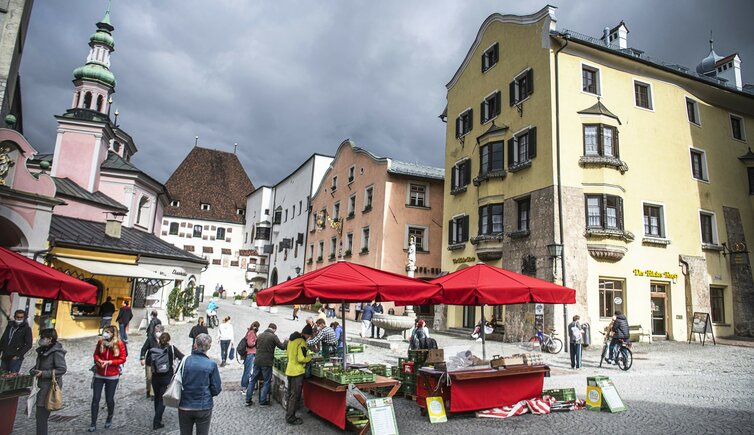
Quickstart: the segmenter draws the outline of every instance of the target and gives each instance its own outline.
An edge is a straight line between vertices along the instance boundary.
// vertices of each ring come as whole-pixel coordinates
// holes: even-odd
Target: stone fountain
[[[414,327],[415,318],[412,316],[404,315],[402,316],[386,314],[376,314],[373,315],[372,321],[372,325],[385,330],[384,337],[390,341],[395,341],[404,340],[403,331],[408,330]]]

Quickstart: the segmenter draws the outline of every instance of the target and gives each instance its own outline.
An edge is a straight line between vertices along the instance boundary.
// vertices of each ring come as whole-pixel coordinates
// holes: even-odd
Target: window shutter
[[[469,124],[469,131],[471,130],[471,126],[473,126],[473,109],[469,109],[468,115],[469,117],[468,126]]]
[[[623,201],[622,197],[617,197],[617,208],[616,212],[617,216],[617,221],[618,227],[622,230],[624,229],[623,208]]]
[[[608,195],[604,194],[600,197],[600,215],[601,213],[600,219],[601,227],[604,229],[608,228],[606,224],[607,220],[607,196]]]
[[[493,60],[492,64],[494,64],[498,62],[499,58],[499,44],[496,43],[493,48]]]
[[[482,216],[484,207],[479,207],[478,210],[478,229],[477,234],[481,235],[482,233],[483,221]]]
[[[531,95],[533,92],[533,69],[529,69],[526,74],[527,79],[526,84],[527,82],[526,96]]]
[[[454,243],[453,236],[453,221],[452,219],[448,221],[448,242],[449,244],[453,244]]]
[[[454,189],[456,186],[456,178],[457,166],[453,166],[451,170],[451,189]]]
[[[589,197],[588,195],[584,195],[585,215],[585,226],[588,227],[589,227],[589,210],[588,201]]]
[[[462,241],[464,242],[468,241],[469,235],[469,216],[467,215],[465,216],[464,216],[462,220],[463,224],[463,232]]]
[[[460,137],[460,133],[461,129],[460,124],[461,126],[461,120],[460,116],[456,118],[456,124],[455,137],[458,138]]]
[[[517,82],[513,81],[509,83],[509,91],[510,95],[509,96],[510,105],[512,108],[516,102],[515,89],[516,83]]]
[[[482,103],[480,103],[480,124],[483,124],[488,119],[492,116],[489,112],[490,111],[485,111],[485,106],[487,105],[487,101],[482,101]]]
[[[464,165],[464,185],[467,185],[471,179],[471,160],[467,160]]]
[[[619,149],[619,135],[618,128],[614,128],[613,131],[613,142],[614,154],[616,158],[620,158]]]
[[[501,93],[499,90],[495,95],[495,111],[494,115],[498,115],[500,113],[501,109]],[[497,45],[496,48],[497,50]]]
[[[512,166],[515,162],[514,163],[515,143],[515,138],[512,138],[508,140],[508,167]]]
[[[533,159],[536,155],[536,145],[537,147],[536,138],[536,127],[532,127],[528,132],[528,144],[529,148],[528,151],[528,155],[529,159]]]

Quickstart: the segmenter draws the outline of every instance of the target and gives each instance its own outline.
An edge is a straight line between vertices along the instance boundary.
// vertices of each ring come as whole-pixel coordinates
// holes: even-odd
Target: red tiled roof
[[[173,199],[180,202],[179,207],[165,206],[165,216],[237,223],[244,223],[244,216],[238,214],[236,209],[245,209],[248,192],[253,191],[254,187],[236,154],[199,147],[194,146],[165,184]],[[201,210],[201,204],[210,204],[210,210]]]
[[[717,67],[729,62],[733,60],[738,53],[734,53],[732,54],[727,56],[721,59],[715,63],[715,67]]]

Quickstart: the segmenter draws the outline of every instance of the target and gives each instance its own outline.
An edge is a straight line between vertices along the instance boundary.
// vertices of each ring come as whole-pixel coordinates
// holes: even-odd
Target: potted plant
[[[179,319],[182,313],[182,309],[181,302],[182,304],[181,292],[179,287],[174,287],[171,291],[168,298],[167,307],[167,312],[169,321],[175,321]]]
[[[318,263],[323,261],[323,257],[320,255],[319,257],[318,255],[317,261]]]
[[[361,250],[361,254],[365,254],[369,252],[368,249],[368,247],[363,247]]]
[[[242,305],[242,302],[243,296],[239,294],[235,294],[237,295],[234,295],[234,305]]]
[[[350,257],[352,255],[352,251],[349,249],[347,249],[344,254],[346,257]]]

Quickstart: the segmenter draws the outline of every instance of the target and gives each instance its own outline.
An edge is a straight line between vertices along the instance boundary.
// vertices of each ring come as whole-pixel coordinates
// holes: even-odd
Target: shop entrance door
[[[667,338],[667,317],[667,284],[655,283],[651,283],[652,333],[653,338],[663,339]]]
[[[476,306],[464,306],[463,311],[463,328],[474,328],[476,325]]]

